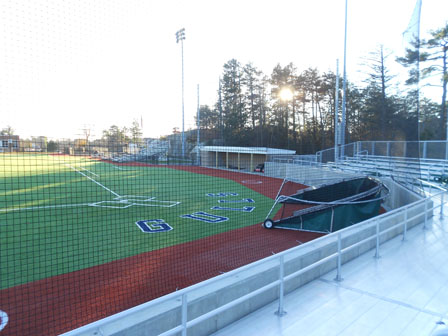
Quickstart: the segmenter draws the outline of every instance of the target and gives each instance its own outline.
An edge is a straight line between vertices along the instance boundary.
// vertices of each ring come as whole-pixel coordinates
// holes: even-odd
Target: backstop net
[[[350,83],[347,98],[347,141],[342,158],[334,154],[335,121],[336,75],[314,69],[297,69],[293,64],[262,70],[231,58],[218,72],[210,101],[203,105],[197,103],[196,87],[187,81],[181,84],[181,50],[174,40],[175,32],[162,31],[171,36],[178,66],[174,67],[157,34],[160,28],[147,18],[155,16],[146,1],[39,1],[24,5],[22,1],[11,0],[0,3],[3,26],[1,56],[7,66],[2,68],[0,142],[0,335],[57,335],[119,312],[341,229],[381,212],[381,194],[364,194],[381,185],[379,167],[396,176],[415,172],[415,178],[421,177],[420,157],[442,161],[439,151],[447,149],[445,141],[432,145],[419,143],[419,119],[413,94],[391,94],[384,103],[377,86],[365,87],[363,83]],[[438,104],[426,103],[425,126],[440,119]],[[158,51],[142,48],[150,32]],[[267,230],[269,218],[276,225],[295,230]],[[325,212],[296,213],[319,205]],[[200,58],[186,49],[186,60]],[[181,106],[182,84],[185,84],[185,106]],[[181,121],[181,110],[187,115],[185,126]],[[378,202],[363,206],[368,197]],[[344,221],[350,212],[356,219]]]

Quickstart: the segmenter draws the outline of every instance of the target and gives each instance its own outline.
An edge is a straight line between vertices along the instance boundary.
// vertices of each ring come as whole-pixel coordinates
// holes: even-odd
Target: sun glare
[[[284,101],[288,101],[292,100],[293,96],[293,93],[290,88],[282,88],[280,92],[280,99]]]

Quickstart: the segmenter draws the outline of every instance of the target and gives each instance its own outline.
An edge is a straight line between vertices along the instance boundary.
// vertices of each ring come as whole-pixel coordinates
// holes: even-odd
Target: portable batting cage
[[[282,190],[288,182],[286,178],[280,189],[278,195],[263,224],[264,227],[269,229],[274,228],[320,232],[333,232],[370,218],[379,214],[381,203],[390,192],[380,180],[370,177],[357,177],[323,185],[310,187],[299,191],[291,195],[282,195]],[[278,210],[278,205],[282,206]],[[275,211],[275,216],[271,218]]]

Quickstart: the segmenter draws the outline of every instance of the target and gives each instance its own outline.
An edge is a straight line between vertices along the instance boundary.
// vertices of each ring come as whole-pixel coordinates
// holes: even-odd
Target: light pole
[[[340,140],[341,147],[340,154],[341,158],[345,155],[344,150],[345,141],[346,121],[346,56],[347,34],[347,4],[348,0],[345,0],[345,23],[344,44],[344,48],[343,71],[343,86],[342,115],[340,129],[340,136],[341,142]]]
[[[200,150],[200,110],[199,91],[199,83],[197,86],[197,159],[199,167],[201,165],[200,162],[201,157],[199,156],[201,155]]]
[[[181,46],[182,64],[182,157],[186,156],[185,155],[185,143],[184,122],[184,68],[183,47],[183,42],[185,39],[185,28],[183,28],[176,32],[176,43],[177,43],[181,42]]]
[[[337,59],[336,64],[336,73],[335,94],[335,106],[334,127],[334,133],[335,137],[334,144],[335,142],[334,153],[334,160],[336,164],[337,162],[339,157],[338,152],[338,147],[340,139],[339,136],[339,126],[340,128],[339,121],[339,59]]]

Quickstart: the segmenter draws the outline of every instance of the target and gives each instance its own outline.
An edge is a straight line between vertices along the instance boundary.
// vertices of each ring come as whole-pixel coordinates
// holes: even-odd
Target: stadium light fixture
[[[183,46],[183,42],[185,39],[185,28],[183,28],[176,32],[176,43],[181,43],[181,47],[182,67],[182,157],[186,156],[185,155],[185,142],[184,121],[184,67]]]

